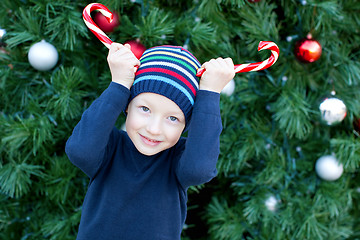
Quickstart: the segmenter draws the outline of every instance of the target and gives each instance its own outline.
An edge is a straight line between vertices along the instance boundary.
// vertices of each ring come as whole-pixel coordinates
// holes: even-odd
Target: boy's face
[[[149,156],[154,155],[175,145],[178,141],[185,127],[185,117],[179,106],[169,99],[159,94],[145,92],[138,95],[130,102],[127,109],[126,128],[128,135],[134,144],[138,151],[145,155]]]

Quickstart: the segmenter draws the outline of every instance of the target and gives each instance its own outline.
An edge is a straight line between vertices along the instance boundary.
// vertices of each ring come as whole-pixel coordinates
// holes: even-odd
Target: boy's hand
[[[130,89],[134,81],[136,69],[135,67],[140,65],[140,62],[131,51],[131,46],[128,44],[123,45],[118,43],[112,43],[110,47],[109,52],[107,59],[108,63],[111,73],[112,77],[112,81],[120,84]]]
[[[234,78],[235,74],[234,65],[231,58],[222,59],[224,58],[216,58],[218,59],[213,59],[208,62],[206,62],[201,66],[207,70],[203,74],[200,80],[199,87],[200,90],[206,90],[215,92],[220,93],[227,84]]]

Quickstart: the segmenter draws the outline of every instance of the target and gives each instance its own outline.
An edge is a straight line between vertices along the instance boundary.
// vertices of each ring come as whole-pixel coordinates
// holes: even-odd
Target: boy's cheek
[[[144,117],[140,114],[135,111],[129,111],[126,120],[125,125],[127,130],[135,130],[140,128],[145,124],[144,121]]]

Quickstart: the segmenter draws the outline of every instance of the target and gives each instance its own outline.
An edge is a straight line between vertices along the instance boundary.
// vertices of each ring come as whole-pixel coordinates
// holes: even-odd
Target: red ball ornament
[[[295,44],[295,48],[294,51],[295,55],[299,60],[303,62],[310,63],[317,61],[320,57],[322,52],[322,48],[319,42],[313,39],[312,38],[311,34],[308,34],[307,37],[299,41]]]
[[[356,132],[360,133],[360,118],[358,119],[356,119],[353,123],[353,124],[355,131],[358,131]]]
[[[119,26],[120,22],[120,18],[118,14],[116,12],[112,12],[113,14],[113,20],[110,24],[103,14],[98,11],[94,14],[94,15],[93,19],[97,26],[106,33],[110,33],[113,32],[116,27]]]
[[[131,50],[138,59],[140,59],[142,55],[146,49],[146,47],[142,44],[141,44],[139,39],[135,40],[131,40],[124,43],[125,44],[129,44],[131,46]]]

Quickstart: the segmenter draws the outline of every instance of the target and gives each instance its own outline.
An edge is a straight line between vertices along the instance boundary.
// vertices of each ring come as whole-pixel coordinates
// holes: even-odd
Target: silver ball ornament
[[[329,98],[327,98],[323,100],[319,107],[321,113],[321,117],[323,121],[327,123],[327,125],[332,125],[336,124],[340,122],[346,117],[347,111],[346,105],[345,105],[343,101],[337,98],[333,97]]]
[[[31,66],[40,71],[47,71],[51,69],[57,64],[58,58],[58,53],[56,49],[53,45],[49,43],[44,40],[41,41],[31,46],[28,55],[28,59]]]
[[[328,181],[334,181],[340,178],[343,172],[343,165],[340,163],[338,161],[333,155],[326,155],[319,158],[316,163],[315,168],[317,175],[321,178]]]

